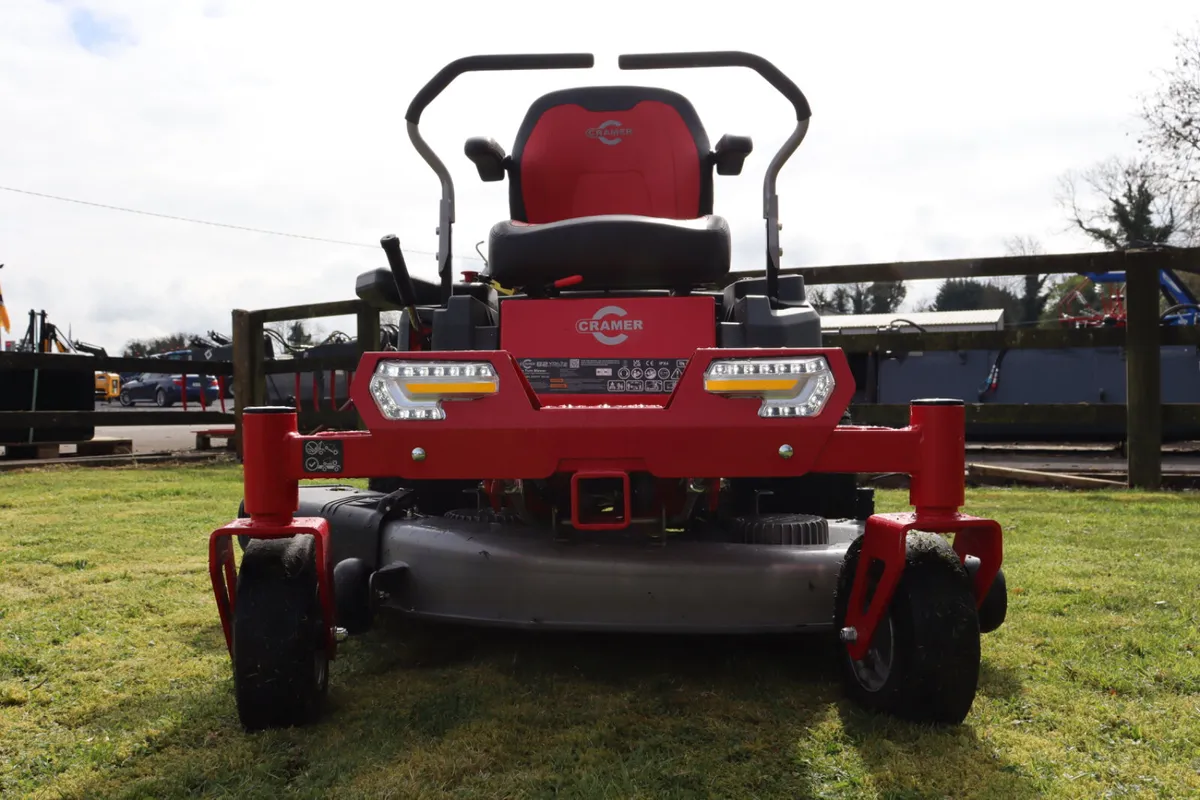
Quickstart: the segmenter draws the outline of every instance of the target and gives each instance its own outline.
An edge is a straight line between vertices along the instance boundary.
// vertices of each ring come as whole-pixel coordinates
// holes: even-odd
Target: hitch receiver
[[[632,511],[630,480],[628,472],[615,470],[593,470],[574,472],[571,478],[571,492],[572,526],[577,530],[620,530],[630,527]],[[581,489],[593,487],[611,491],[619,486],[620,496],[619,505],[610,512],[584,516],[581,506]]]

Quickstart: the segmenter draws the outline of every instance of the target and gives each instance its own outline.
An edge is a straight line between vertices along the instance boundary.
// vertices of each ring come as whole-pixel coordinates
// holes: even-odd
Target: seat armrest
[[[356,278],[355,295],[372,307],[387,310],[402,309],[404,304],[391,271],[386,268],[378,268],[361,274]],[[414,276],[412,279],[419,306],[436,306],[441,304],[440,285]]]
[[[481,179],[486,182],[502,181],[506,177],[507,167],[510,162],[502,146],[493,139],[484,137],[471,137],[466,142],[464,151],[468,158],[474,163]]]
[[[718,175],[740,175],[746,157],[754,150],[751,137],[726,134],[717,142],[713,155]]]

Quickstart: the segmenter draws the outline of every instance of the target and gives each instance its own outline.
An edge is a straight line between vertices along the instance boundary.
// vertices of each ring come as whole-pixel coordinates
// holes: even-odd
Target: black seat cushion
[[[687,220],[666,219],[632,215],[607,215],[572,218],[543,224],[502,221],[491,228],[487,275],[505,287],[545,286],[561,278],[578,275],[584,279],[580,289],[676,289],[721,281],[731,269],[731,235],[725,218],[713,215]]]

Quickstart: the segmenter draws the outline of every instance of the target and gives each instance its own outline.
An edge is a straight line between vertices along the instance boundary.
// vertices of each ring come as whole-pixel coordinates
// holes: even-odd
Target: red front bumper
[[[368,430],[301,436],[293,432],[268,444],[279,479],[387,476],[429,479],[532,479],[583,469],[643,470],[662,478],[707,476],[762,477],[797,475],[812,471],[849,472],[913,472],[920,463],[920,433],[914,429],[836,427],[854,392],[854,382],[843,352],[836,349],[778,350],[697,349],[665,405],[564,407],[542,405],[511,356],[503,351],[440,353],[365,353],[351,388],[351,397]],[[703,391],[703,372],[715,358],[791,357],[824,355],[837,384],[822,414],[812,418],[762,418],[757,415],[760,400],[725,398]],[[445,420],[385,420],[368,392],[369,381],[380,360],[489,362],[498,373],[500,390],[495,396],[446,404]],[[782,445],[791,445],[793,455],[786,460],[778,454]],[[417,447],[424,454],[419,461],[411,456]]]
[[[321,520],[294,520],[299,480],[387,476],[417,479],[536,479],[557,473],[622,474],[641,470],[661,478],[792,476],[812,472],[911,474],[911,516],[877,515],[867,522],[862,566],[880,558],[886,567],[869,609],[853,601],[845,625],[857,628],[858,641],[850,645],[850,654],[861,657],[903,567],[905,533],[909,528],[954,534],[959,556],[974,555],[982,561],[974,583],[980,603],[1002,562],[999,525],[957,513],[964,501],[964,407],[960,401],[930,401],[912,406],[909,426],[900,429],[838,426],[855,388],[845,355],[840,349],[746,350],[708,348],[696,350],[665,405],[564,407],[541,404],[509,352],[378,352],[363,355],[350,395],[368,430],[299,435],[294,409],[251,409],[242,418],[246,512],[251,518],[215,531],[209,566],[228,636],[227,609],[232,609],[232,547],[218,546],[217,540],[234,535],[314,534],[322,545],[329,532]],[[721,397],[704,391],[703,374],[714,358],[825,356],[836,385],[822,413],[814,417],[763,418],[758,415],[759,400]],[[368,385],[380,360],[490,362],[499,379],[500,392],[485,398],[445,404],[445,420],[389,420],[379,414]],[[863,567],[855,580],[855,600],[864,596],[866,571]],[[326,580],[326,609],[333,610],[331,584]]]

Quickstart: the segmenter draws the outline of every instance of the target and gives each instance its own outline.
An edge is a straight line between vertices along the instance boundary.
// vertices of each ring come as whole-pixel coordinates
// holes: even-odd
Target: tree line
[[[1140,130],[1133,153],[1112,157],[1083,170],[1066,172],[1061,178],[1056,199],[1071,227],[1109,251],[1157,245],[1192,246],[1200,244],[1200,28],[1176,36],[1174,62],[1153,92],[1141,99]],[[1098,288],[1080,275],[1048,274],[989,279],[956,278],[941,283],[934,298],[918,307],[917,311],[1002,309],[1007,323],[1032,325],[1057,319],[1070,301],[1093,307],[1100,301]],[[811,289],[808,296],[819,312],[837,315],[897,312],[908,293],[904,282],[847,284]],[[1014,236],[1005,243],[1006,256],[1044,255],[1041,244],[1029,236]],[[1180,275],[1192,291],[1200,293],[1198,276]]]

